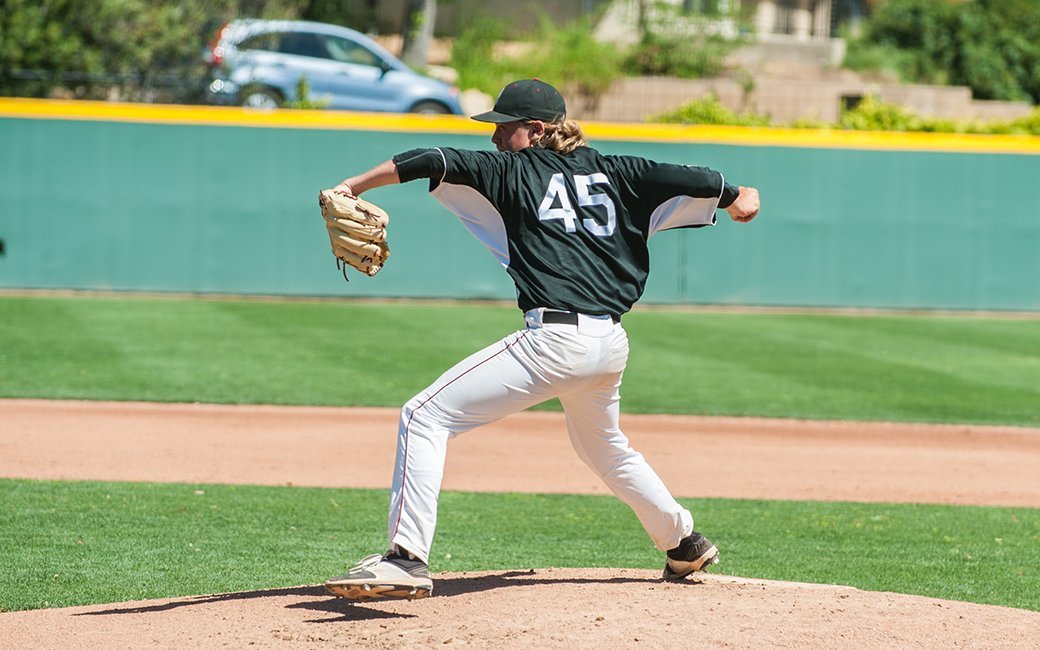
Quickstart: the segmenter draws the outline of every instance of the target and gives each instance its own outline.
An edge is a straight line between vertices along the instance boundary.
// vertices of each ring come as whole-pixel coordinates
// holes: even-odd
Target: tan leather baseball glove
[[[329,236],[332,250],[337,260],[337,267],[342,268],[343,274],[347,280],[346,264],[371,277],[375,275],[385,263],[390,253],[387,241],[387,228],[390,217],[384,210],[372,203],[340,190],[327,189],[320,192],[319,203]]]

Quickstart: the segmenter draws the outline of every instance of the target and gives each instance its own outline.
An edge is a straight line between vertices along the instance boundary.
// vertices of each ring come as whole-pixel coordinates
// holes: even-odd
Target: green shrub
[[[838,128],[849,130],[870,130],[947,133],[1040,135],[1040,108],[1035,109],[1031,115],[1011,121],[970,121],[928,117],[921,117],[902,107],[885,103],[870,95],[854,108],[843,112],[837,124]]]
[[[537,76],[557,85],[568,95],[593,104],[622,75],[662,75],[689,78],[711,77],[723,72],[725,58],[740,42],[713,34],[703,19],[679,17],[674,7],[663,5],[656,7],[654,24],[644,25],[639,43],[629,49],[619,48],[616,44],[599,42],[593,36],[590,20],[582,20],[559,26],[543,13],[536,31],[514,45],[523,53],[503,54],[495,48],[509,36],[508,25],[502,21],[484,17],[477,18],[459,34],[452,47],[451,66],[459,72],[459,86],[475,89],[494,95],[510,80]]]
[[[900,106],[885,103],[872,96],[867,96],[852,109],[843,111],[839,118],[837,126],[842,129],[851,130],[910,131],[920,131],[921,120],[911,112]]]
[[[614,44],[599,42],[593,36],[591,23],[583,20],[558,28],[548,17],[543,15],[540,22],[539,40],[546,45],[535,50],[532,54],[532,60],[545,76],[556,79],[572,94],[575,90],[582,97],[596,99],[608,90],[613,82],[622,75],[621,58]]]
[[[621,58],[614,45],[599,42],[593,37],[590,24],[586,21],[579,21],[559,27],[543,14],[536,32],[530,36],[528,41],[516,43],[519,54],[506,54],[496,51],[496,45],[504,41],[508,31],[505,23],[487,18],[479,18],[459,34],[452,48],[451,65],[459,74],[459,85],[464,88],[475,88],[495,96],[507,82],[517,79],[537,77],[556,85],[568,96],[595,101],[621,76]]]
[[[720,17],[715,10],[710,18],[703,15],[684,13],[678,6],[659,1],[646,6],[641,19],[639,41],[625,55],[623,66],[625,73],[635,76],[670,76],[684,78],[700,78],[716,76],[725,70],[725,58],[740,44],[740,40],[723,37],[716,32],[714,21]]]
[[[717,36],[705,36],[700,38],[659,36],[650,35],[635,46],[625,57],[623,66],[626,73],[636,76],[671,76],[683,78],[702,78],[716,76],[725,70],[725,57],[735,46],[732,42]]]
[[[683,105],[673,111],[651,117],[649,122],[666,123],[720,125],[749,126],[769,126],[771,122],[768,117],[752,112],[738,114],[730,110],[721,104],[716,95],[709,93],[706,97]]]
[[[505,83],[513,78],[508,61],[495,61],[494,46],[505,39],[507,30],[504,22],[486,17],[479,17],[459,33],[452,46],[450,64],[459,74],[458,85],[463,88],[474,88],[493,95],[497,93]]]
[[[649,122],[662,123],[749,126],[780,126],[809,129],[834,128],[845,130],[911,132],[1040,135],[1040,107],[1035,108],[1029,116],[1009,121],[962,121],[943,118],[922,117],[901,106],[884,102],[873,96],[866,97],[854,107],[843,111],[836,124],[828,124],[817,120],[801,119],[789,124],[773,125],[769,117],[752,112],[738,114],[723,106],[715,95],[709,93],[707,97],[685,104],[673,111],[650,117]]]
[[[1008,123],[1008,133],[1019,134],[1027,134],[1040,136],[1040,107],[1035,107],[1031,114],[1028,116],[1014,120]]]
[[[310,87],[307,75],[301,75],[295,87],[295,99],[291,100],[285,102],[285,108],[295,109],[316,110],[327,109],[331,102],[331,99],[312,99],[310,96]]]

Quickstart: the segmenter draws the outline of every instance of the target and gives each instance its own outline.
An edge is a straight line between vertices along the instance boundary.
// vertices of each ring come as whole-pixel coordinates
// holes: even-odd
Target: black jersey
[[[514,153],[437,148],[410,151],[393,158],[401,182],[429,177],[431,194],[461,219],[467,229],[485,244],[506,269],[516,285],[519,308],[524,311],[537,307],[619,317],[630,309],[643,293],[650,266],[647,241],[655,232],[675,228],[714,225],[716,208],[731,203],[738,192],[717,172],[706,168],[660,163],[634,156],[607,156],[583,146],[566,155],[533,146]]]

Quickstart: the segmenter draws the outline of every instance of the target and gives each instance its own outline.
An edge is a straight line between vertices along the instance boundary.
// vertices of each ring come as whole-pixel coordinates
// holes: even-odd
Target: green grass
[[[517,309],[503,306],[114,297],[0,297],[0,396],[190,402],[399,406],[455,362],[522,324]],[[628,412],[643,412],[1005,424],[1040,427],[1040,320],[957,316],[840,315],[640,310],[624,318],[633,345],[621,403]],[[9,610],[315,584],[385,544],[386,491],[7,480],[0,479],[0,607]],[[689,503],[700,525],[722,548],[724,573],[761,578],[819,582],[1040,610],[1040,509],[752,501],[709,499]],[[495,570],[551,566],[660,567],[661,559],[628,509],[611,497],[445,493],[432,561],[434,571]]]
[[[0,610],[15,610],[316,584],[384,545],[386,491],[273,487],[0,480]],[[685,501],[724,553],[717,571],[732,575],[830,584],[1040,610],[1040,509],[754,501],[706,499]],[[659,569],[663,561],[629,510],[614,498],[559,495],[480,494],[448,492],[442,495],[442,516],[431,562],[433,571],[503,570],[553,566],[620,566]]]
[[[454,363],[523,324],[516,308],[489,304],[456,305],[347,302],[254,301],[121,297],[7,297],[0,297],[0,396],[189,402],[399,406]],[[623,389],[622,408],[629,412],[994,424],[1040,426],[1040,320],[954,316],[844,315],[640,310],[624,318],[633,347]]]

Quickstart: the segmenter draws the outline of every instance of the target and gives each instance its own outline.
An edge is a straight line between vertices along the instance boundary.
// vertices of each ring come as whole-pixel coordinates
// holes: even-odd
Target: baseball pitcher
[[[346,573],[324,583],[329,593],[353,600],[377,597],[418,598],[429,596],[433,587],[428,566],[449,439],[554,397],[561,401],[574,451],[635,514],[655,545],[666,554],[663,579],[677,581],[718,561],[718,548],[695,529],[692,514],[678,503],[640,453],[632,449],[619,424],[619,389],[630,346],[621,320],[643,293],[649,270],[648,238],[661,231],[715,225],[717,209],[724,209],[735,222],[750,222],[760,210],[757,189],[728,184],[720,173],[707,168],[661,163],[639,157],[604,155],[587,146],[581,127],[566,117],[565,100],[554,87],[536,78],[511,82],[501,91],[493,109],[472,119],[493,124],[495,152],[437,148],[411,150],[338,184],[332,192],[350,198],[381,186],[426,178],[431,195],[457,216],[467,229],[493,253],[514,282],[526,326],[458,363],[402,407],[388,521],[388,551],[365,558]]]

